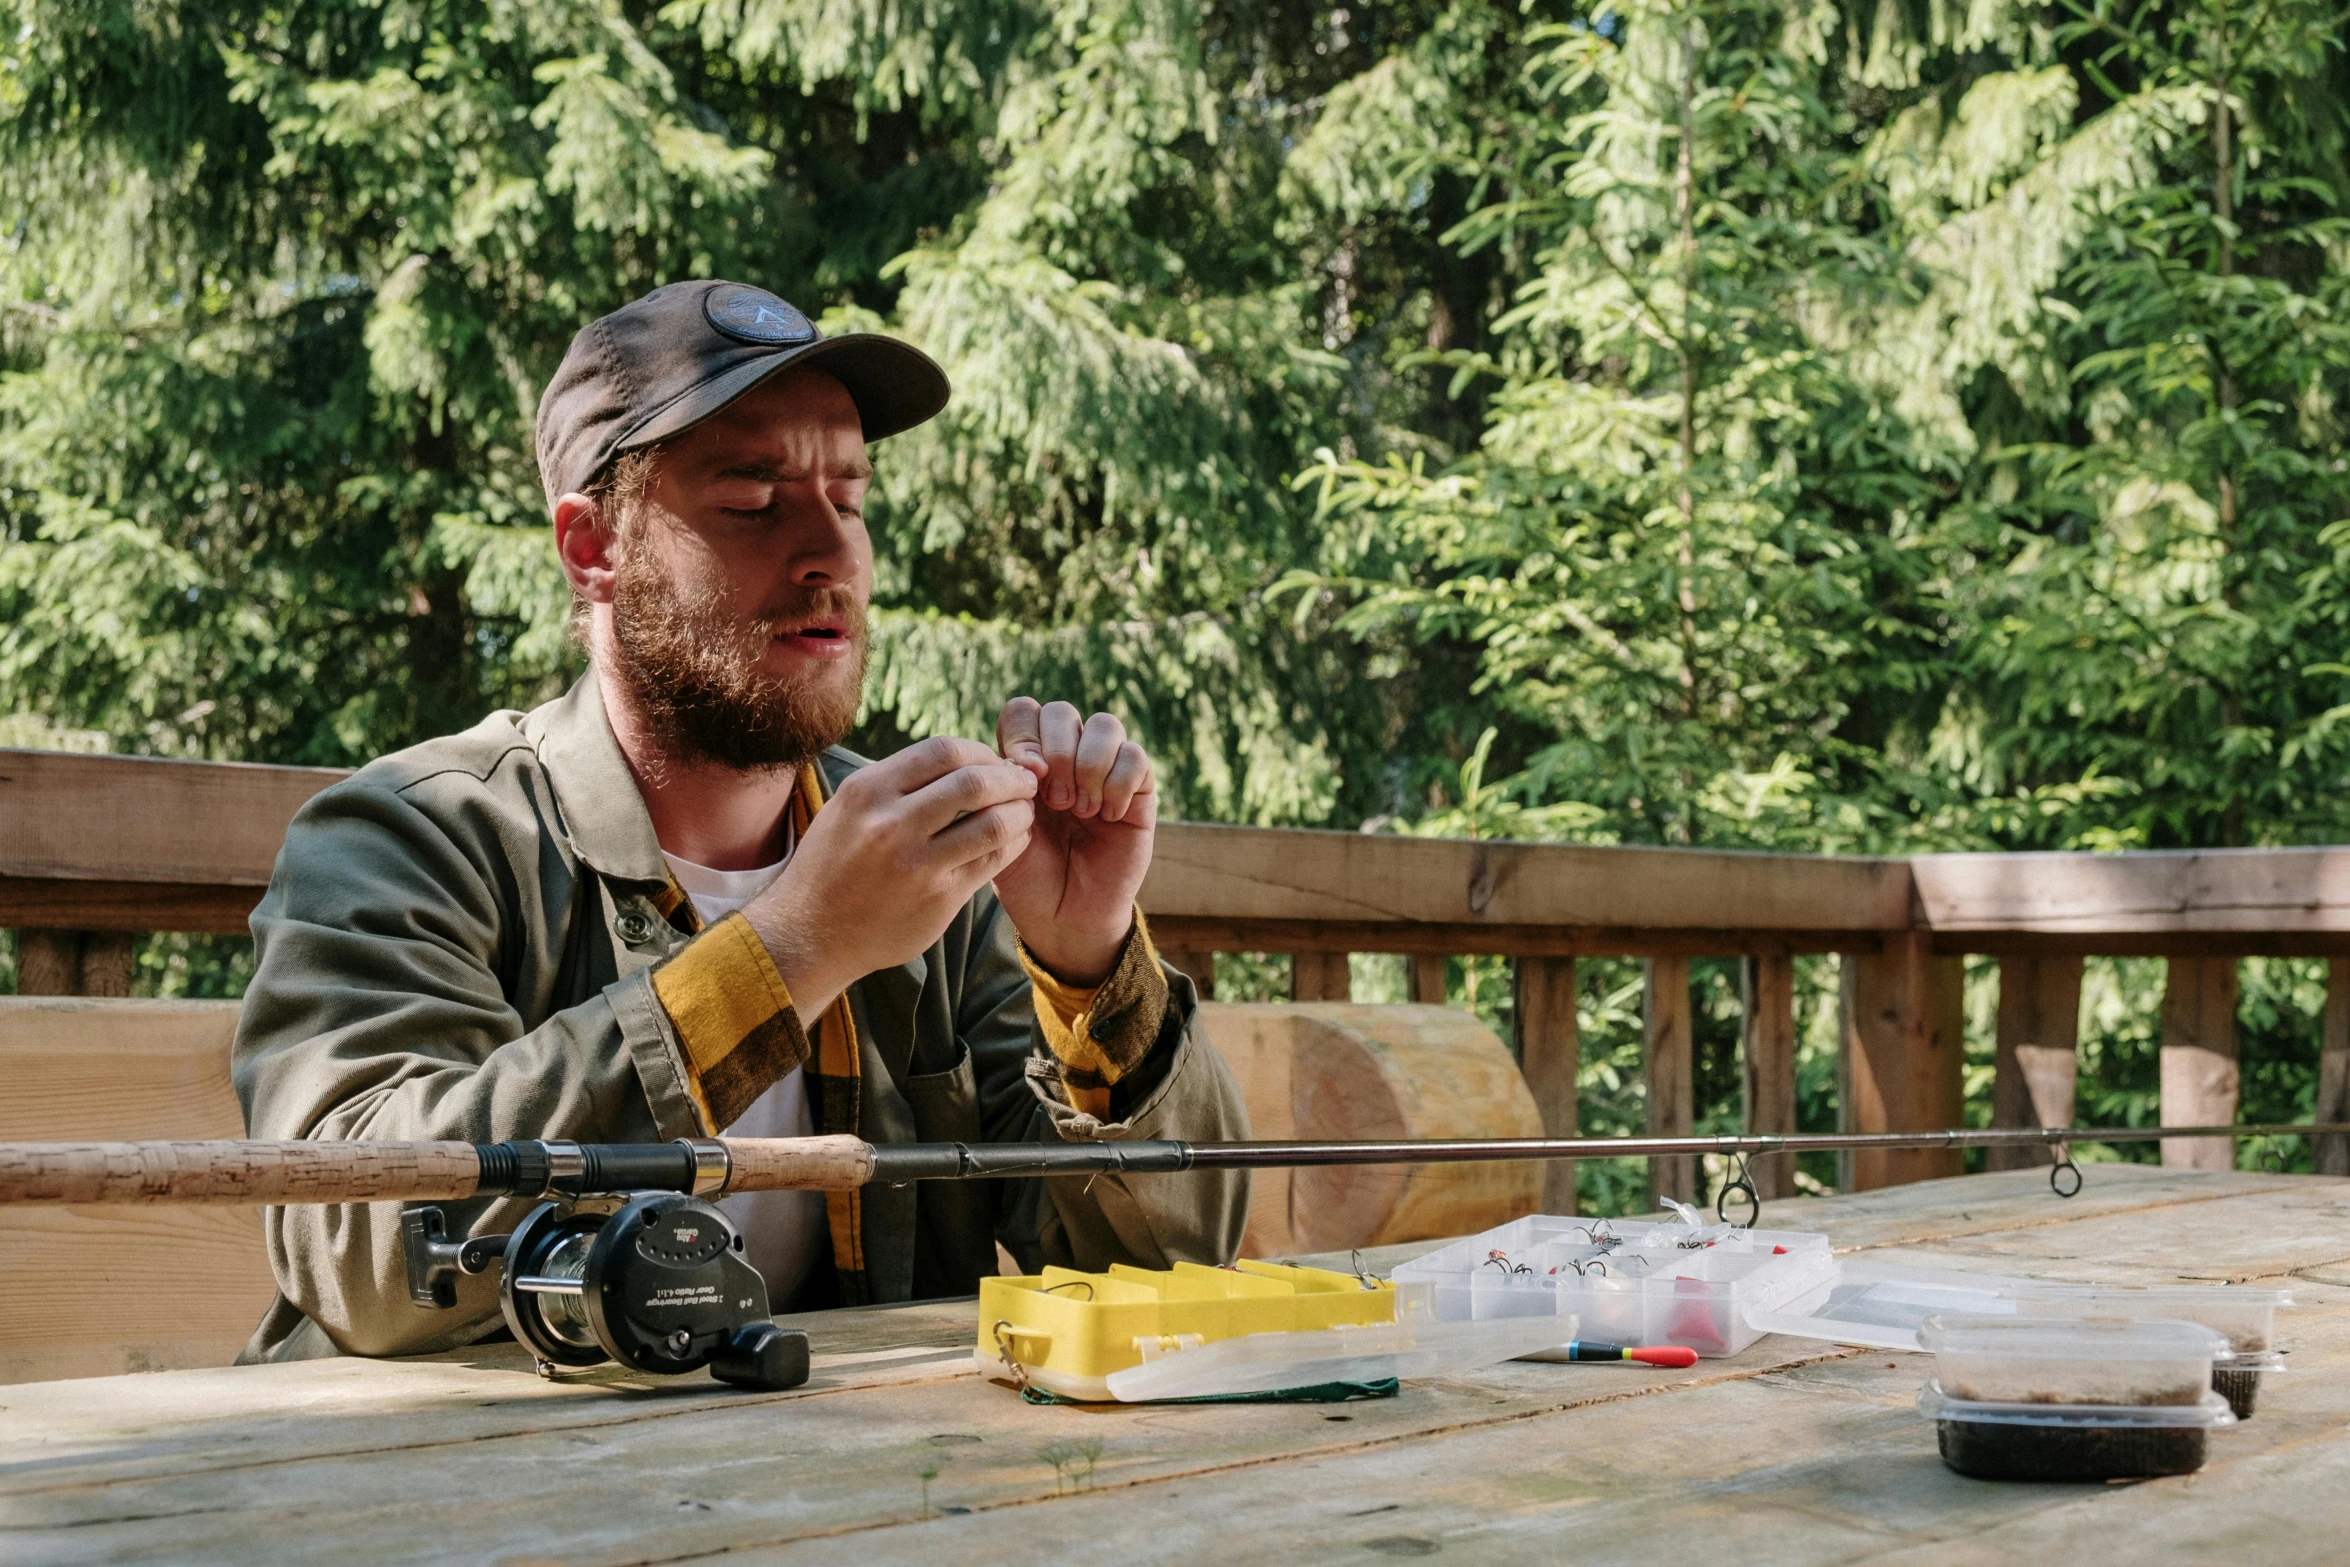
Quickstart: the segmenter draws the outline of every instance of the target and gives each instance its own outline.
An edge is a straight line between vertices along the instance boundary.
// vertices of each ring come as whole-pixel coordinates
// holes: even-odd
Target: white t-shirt
[[[744,1234],[747,1258],[765,1279],[773,1311],[787,1312],[816,1263],[829,1232],[824,1196],[821,1192],[780,1191],[733,1194],[717,1203]],[[789,847],[784,859],[768,866],[734,873],[710,868],[664,853],[672,874],[706,926],[741,908],[769,884],[789,861]],[[736,1121],[722,1129],[726,1135],[761,1138],[805,1137],[814,1131],[803,1072],[795,1068],[763,1093]]]

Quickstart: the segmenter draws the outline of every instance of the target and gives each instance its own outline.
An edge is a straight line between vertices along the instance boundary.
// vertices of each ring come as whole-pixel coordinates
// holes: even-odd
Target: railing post
[[[1746,1130],[1751,1133],[1790,1133],[1796,1130],[1794,967],[1789,955],[1749,957],[1742,964],[1743,1016],[1743,1069]],[[1795,1191],[1793,1155],[1774,1155],[1750,1161],[1750,1176],[1759,1198],[1767,1200],[1792,1196]]]
[[[32,928],[20,928],[17,933],[17,991],[22,996],[128,997],[134,964],[134,938],[126,933]]]
[[[2083,959],[2065,956],[2011,956],[2001,958],[1992,1126],[2005,1128],[2064,1127],[2073,1125],[2078,1064],[2077,1049]],[[1990,1148],[1985,1161],[1989,1169],[2017,1169],[2054,1163],[2054,1149],[2043,1146]]]
[[[1515,1014],[1519,1040],[1521,1069],[1541,1116],[1545,1135],[1555,1137],[1578,1136],[1579,1027],[1576,1006],[1575,961],[1571,958],[1523,957],[1515,961]],[[1557,1160],[1545,1162],[1541,1211],[1556,1216],[1576,1213],[1575,1161]]]
[[[2236,1122],[2240,1084],[2236,1022],[2238,976],[2235,958],[2175,957],[2169,960],[2161,1012],[2160,1109],[2162,1125],[2222,1125]],[[2172,1169],[2233,1170],[2234,1142],[2225,1138],[2168,1140],[2162,1143],[2162,1164]]]
[[[1351,1001],[1351,983],[1348,956],[1344,953],[1302,952],[1292,954],[1292,1001]]]
[[[1838,1078],[1845,1129],[1855,1132],[1934,1130],[1958,1125],[1963,1117],[1963,966],[1960,958],[1935,956],[1930,931],[1889,932],[1879,953],[1845,953],[1841,959],[1842,1045]],[[1963,1157],[1957,1149],[1855,1151],[1842,1157],[1844,1190],[1861,1190],[1963,1174]]]
[[[1679,957],[1659,957],[1647,961],[1644,988],[1644,1068],[1646,1076],[1647,1131],[1654,1136],[1687,1136],[1692,1129],[1694,1104],[1693,1055],[1688,959]],[[1688,1156],[1650,1158],[1648,1192],[1650,1208],[1659,1207],[1662,1196],[1692,1203],[1696,1197],[1694,1160]]]
[[[1410,1002],[1433,1005],[1444,1005],[1447,1000],[1447,958],[1441,955],[1425,954],[1410,954],[1407,959],[1407,991]]]
[[[2317,1095],[2312,1120],[2321,1123],[2350,1121],[2350,959],[2336,958],[2328,961],[2328,985],[2323,1019]],[[2313,1156],[2315,1173],[2350,1177],[2350,1137],[2336,1136],[2317,1138]]]
[[[1162,949],[1161,956],[1167,964],[1190,977],[1194,981],[1200,1000],[1214,1000],[1214,954],[1208,951],[1177,949]]]

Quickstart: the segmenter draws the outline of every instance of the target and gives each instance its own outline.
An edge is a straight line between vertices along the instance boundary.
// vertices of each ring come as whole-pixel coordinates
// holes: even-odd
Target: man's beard
[[[689,603],[661,569],[639,551],[627,551],[615,576],[613,606],[613,669],[654,731],[666,762],[679,765],[709,764],[737,771],[795,770],[847,735],[860,705],[866,662],[865,606],[841,589],[798,590],[754,619],[739,618],[720,597]],[[853,648],[843,680],[837,666],[819,666],[795,677],[764,674],[759,668],[778,629],[814,618],[837,618]]]

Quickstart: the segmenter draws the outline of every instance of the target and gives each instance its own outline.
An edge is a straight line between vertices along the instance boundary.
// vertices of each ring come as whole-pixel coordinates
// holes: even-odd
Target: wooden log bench
[[[1621,1366],[1514,1363],[1355,1404],[1032,1407],[976,1372],[969,1300],[807,1315],[817,1366],[809,1386],[780,1396],[723,1391],[702,1377],[661,1384],[616,1373],[558,1385],[533,1378],[510,1346],[395,1363],[341,1360],[10,1387],[0,1399],[0,1557],[51,1564],[484,1561],[797,1563],[1363,1561],[1432,1556],[1471,1561],[1871,1563],[2008,1567],[2019,1561],[2317,1563],[2340,1560],[2350,1492],[2350,1182],[2097,1164],[2081,1197],[2060,1205],[2037,1169],[1981,1175],[1772,1207],[1769,1222],[1826,1230],[1840,1250],[1940,1267],[2134,1283],[2195,1279],[2288,1283],[2303,1307],[2279,1319],[2292,1370],[2269,1379],[2253,1421],[2215,1436],[2202,1474],[2129,1486],[1992,1484],[1947,1472],[1914,1405],[1927,1359],[1777,1337],[1682,1373]]]

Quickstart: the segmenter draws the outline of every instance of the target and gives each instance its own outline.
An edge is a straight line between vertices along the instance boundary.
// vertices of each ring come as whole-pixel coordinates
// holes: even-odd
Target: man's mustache
[[[865,606],[852,594],[843,590],[825,589],[799,593],[787,602],[764,610],[752,618],[751,623],[767,635],[817,619],[837,619],[848,636],[861,640],[867,630]]]

